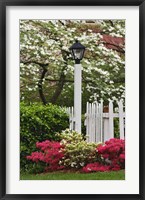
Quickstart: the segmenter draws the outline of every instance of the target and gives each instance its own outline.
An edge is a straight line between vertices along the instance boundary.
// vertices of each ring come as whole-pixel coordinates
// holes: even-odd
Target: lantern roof
[[[75,43],[69,48],[70,50],[75,49],[85,49],[85,45],[84,47],[80,42],[79,44],[78,40],[76,40],[76,43]]]

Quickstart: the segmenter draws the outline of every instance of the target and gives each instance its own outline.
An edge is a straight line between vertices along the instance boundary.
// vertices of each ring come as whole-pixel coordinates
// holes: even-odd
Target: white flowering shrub
[[[98,145],[94,143],[87,143],[83,138],[82,134],[79,133],[75,131],[71,131],[68,129],[67,129],[58,135],[61,139],[61,144],[63,144],[65,146],[63,150],[64,156],[60,162],[61,162],[60,164],[65,166],[67,168],[73,168],[77,169],[81,168],[87,164],[90,163],[95,162],[97,157],[96,154],[96,148]]]

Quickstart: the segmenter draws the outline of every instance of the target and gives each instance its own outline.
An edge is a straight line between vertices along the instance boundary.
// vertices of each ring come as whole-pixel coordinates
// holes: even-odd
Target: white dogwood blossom
[[[43,86],[43,92],[49,103],[59,86],[61,90],[58,104],[72,105],[73,99],[74,63],[69,48],[75,41],[77,39],[87,48],[84,57],[81,63],[83,67],[82,70],[82,94],[85,101],[94,101],[96,98],[101,99],[120,99],[125,98],[125,65],[124,44],[119,44],[117,48],[113,41],[114,48],[109,48],[103,39],[103,35],[113,36],[112,39],[117,37],[121,38],[125,37],[125,20],[96,20],[94,24],[88,24],[83,20],[20,20],[20,70],[21,98],[30,101],[40,101],[39,93],[42,73],[44,69],[48,72],[45,73],[45,78],[42,82]],[[61,89],[60,84],[63,84]]]

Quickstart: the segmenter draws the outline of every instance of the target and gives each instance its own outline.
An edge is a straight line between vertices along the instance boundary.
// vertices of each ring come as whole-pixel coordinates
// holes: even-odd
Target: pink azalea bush
[[[104,171],[115,171],[120,170],[125,168],[125,141],[120,139],[116,139],[114,138],[105,142],[105,144],[99,145],[96,150],[100,159],[99,159],[101,162],[92,163],[87,165],[84,167],[83,167],[82,171],[87,173],[91,172]]]
[[[36,143],[36,147],[42,151],[38,152],[32,152],[32,154],[31,155],[26,157],[27,159],[37,163],[40,162],[46,163],[45,171],[51,171],[63,169],[64,167],[59,164],[60,161],[64,155],[62,151],[63,147],[64,149],[63,145],[60,144],[60,142],[56,142],[47,140],[43,142],[38,142]]]

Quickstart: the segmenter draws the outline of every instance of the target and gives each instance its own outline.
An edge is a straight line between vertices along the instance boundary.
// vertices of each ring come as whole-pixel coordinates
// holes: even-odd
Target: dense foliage
[[[50,104],[45,106],[39,103],[38,103],[27,105],[21,102],[20,107],[20,149],[21,165],[21,169],[26,169],[27,167],[25,156],[30,154],[31,152],[36,150],[36,148],[35,143],[39,141],[40,142],[46,140],[53,140],[53,141],[57,140],[56,132],[60,132],[68,127],[68,117],[64,110],[60,107],[55,105]]]

